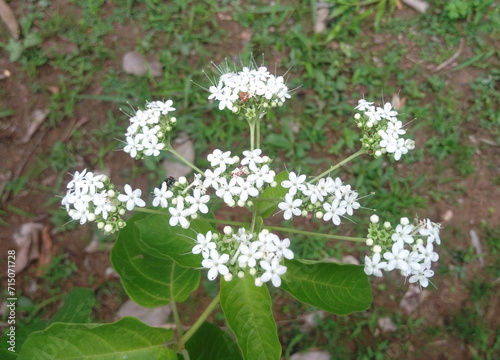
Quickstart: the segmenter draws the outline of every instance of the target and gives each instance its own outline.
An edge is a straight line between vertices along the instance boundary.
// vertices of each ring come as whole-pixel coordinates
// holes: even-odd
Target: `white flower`
[[[384,105],[384,107],[383,109],[379,107],[377,110],[381,117],[386,119],[389,120],[393,120],[398,115],[397,111],[393,110],[392,109],[392,104],[388,102]]]
[[[284,188],[289,188],[288,193],[292,196],[296,194],[298,190],[302,191],[306,189],[306,187],[304,183],[306,179],[306,175],[302,174],[304,175],[297,176],[294,172],[290,172],[289,175],[289,180],[286,180],[282,181],[281,186]]]
[[[360,99],[359,101],[358,99],[358,105],[354,108],[361,111],[363,111],[368,110],[373,103],[374,102],[369,102],[364,99]]]
[[[197,235],[197,244],[193,247],[192,252],[193,254],[197,254],[202,253],[202,255],[205,259],[209,257],[210,251],[215,249],[216,248],[216,244],[210,240],[212,240],[212,232],[208,231],[206,235],[204,235],[200,233]]]
[[[89,213],[88,204],[81,202],[76,202],[74,205],[74,209],[70,215],[74,220],[80,220],[80,224],[82,225],[86,223],[88,219]]]
[[[218,251],[214,249],[210,251],[210,258],[207,258],[202,261],[202,267],[209,269],[208,274],[208,278],[210,281],[215,280],[219,273],[223,276],[229,273],[229,270],[225,264],[229,261],[229,254],[222,254],[220,257]]]
[[[103,178],[103,174],[98,175],[94,175],[92,172],[88,172],[85,176],[86,187],[87,185],[89,190],[90,195],[94,195],[95,194],[97,189],[102,189],[104,186],[103,182],[99,181]]]
[[[222,168],[217,168],[213,171],[209,169],[204,172],[205,178],[203,182],[203,187],[207,188],[211,186],[215,189],[217,190],[219,188],[219,184],[220,176],[222,172]]]
[[[302,193],[310,198],[310,203],[315,204],[319,199],[319,201],[323,201],[323,196],[320,191],[315,185],[308,183],[307,184],[307,189],[302,190]]]
[[[410,224],[404,226],[400,224],[396,227],[394,235],[392,233],[391,239],[395,242],[400,242],[400,246],[403,247],[405,242],[406,243],[410,244],[414,242],[414,238],[410,235],[414,227]]]
[[[323,220],[326,221],[332,220],[333,224],[338,225],[339,225],[341,221],[340,216],[344,215],[346,211],[346,208],[340,203],[339,199],[335,198],[331,204],[329,203],[324,203],[323,206],[324,210],[326,211],[323,217]]]
[[[434,275],[434,271],[433,271],[429,269],[425,269],[417,272],[410,277],[409,279],[409,283],[414,283],[418,281],[422,287],[427,287],[429,283],[429,282],[428,278],[432,277]]]
[[[381,270],[385,270],[387,267],[387,263],[385,262],[380,262],[381,258],[379,253],[374,253],[372,259],[365,255],[365,263],[364,272],[368,275],[373,275],[377,277],[382,277],[383,275]]]
[[[421,260],[423,260],[425,268],[430,268],[432,262],[434,262],[438,261],[439,257],[437,253],[433,251],[433,242],[428,242],[425,248],[420,244],[417,245],[417,249],[418,249]]]
[[[172,191],[168,190],[167,183],[163,182],[161,186],[161,188],[155,188],[154,191],[154,196],[155,196],[153,200],[152,205],[156,207],[160,205],[163,209],[164,208],[168,207],[168,199],[169,199],[173,197],[173,195]]]
[[[158,139],[155,135],[154,137],[150,137],[146,140],[143,142],[144,150],[145,148],[144,154],[147,156],[157,156],[160,154],[160,150],[164,149],[165,144],[163,143],[158,143]]]
[[[234,93],[232,89],[228,87],[225,87],[222,92],[220,96],[219,109],[222,110],[225,108],[232,110],[233,106],[233,102],[234,102],[238,99],[238,95]]]
[[[210,161],[212,167],[219,166],[221,169],[221,171],[225,171],[227,163],[228,164],[230,165],[235,163],[234,159],[231,156],[231,152],[229,151],[223,152],[219,149],[215,149],[212,154],[207,155],[207,160]]]
[[[126,194],[121,194],[118,196],[118,200],[125,203],[126,201],[126,206],[127,210],[131,211],[135,206],[142,207],[143,207],[147,204],[140,197],[142,193],[141,189],[132,190],[131,186],[127,183],[124,187],[124,189]]]
[[[184,209],[184,202],[182,201],[178,201],[177,204],[176,208],[170,207],[168,209],[171,215],[169,222],[170,226],[175,226],[178,224],[180,224],[182,228],[186,229],[189,227],[189,223],[186,217],[192,214],[190,210],[188,209]]]
[[[127,153],[129,153],[132,158],[136,158],[138,150],[139,151],[141,151],[145,148],[142,144],[143,138],[144,140],[144,135],[140,134],[138,134],[134,136],[127,136],[126,141],[127,141],[127,145],[125,146],[123,150]]]
[[[346,186],[344,186],[342,181],[338,176],[333,182],[332,186],[331,191],[335,196],[337,198],[340,200],[345,192]]]
[[[286,273],[287,267],[280,264],[278,258],[273,258],[270,263],[266,261],[260,261],[260,265],[265,271],[261,278],[262,282],[268,282],[270,279],[275,287],[279,287],[281,284],[281,280],[280,276]]]
[[[256,149],[252,151],[243,151],[243,155],[245,156],[241,161],[241,165],[246,165],[252,163],[262,163],[263,161],[262,157],[260,156],[262,152],[262,150],[260,149]]]
[[[263,253],[260,249],[261,243],[258,241],[256,241],[249,244],[250,245],[241,244],[239,248],[241,254],[238,259],[239,264],[241,268],[248,266],[252,268],[256,266],[256,260],[263,258]]]
[[[76,188],[80,184],[85,181],[85,178],[87,169],[84,169],[81,173],[77,171],[75,173],[73,176],[73,179],[67,184],[67,188],[69,189],[72,188]]]
[[[276,236],[273,240],[273,244],[274,244],[276,248],[274,251],[279,259],[281,259],[281,257],[285,257],[285,258],[290,260],[294,258],[294,253],[289,248],[290,244],[290,240],[287,238],[281,240]]]
[[[358,209],[360,208],[360,204],[356,201],[359,194],[355,191],[350,191],[344,195],[345,200],[346,212],[349,215],[353,215],[353,210]]]
[[[232,178],[228,184],[226,179],[225,178],[221,178],[219,182],[220,186],[216,191],[216,196],[217,196],[222,199],[225,203],[229,205],[233,203],[234,201],[232,195],[231,189],[236,183],[236,182],[235,178]]]
[[[285,220],[290,220],[292,217],[292,215],[298,216],[301,214],[301,210],[298,207],[303,204],[301,199],[295,199],[292,197],[294,196],[289,193],[288,192],[285,196],[285,201],[278,204],[278,207],[282,210],[284,210],[284,215],[283,215]]]
[[[154,101],[150,103],[148,103],[146,107],[155,111],[157,111],[164,115],[168,114],[168,112],[177,110],[171,105],[173,105],[173,101],[172,100],[168,100],[164,102],[160,101]]]
[[[272,183],[274,180],[274,171],[270,171],[270,167],[266,164],[264,165],[259,169],[255,163],[251,163],[250,162],[249,167],[252,172],[252,174],[248,175],[248,181],[255,182],[257,188],[261,188],[263,186],[264,182],[268,183]]]
[[[252,181],[247,181],[241,177],[236,177],[238,178],[234,178],[236,183],[235,186],[231,187],[230,190],[231,194],[235,195],[239,195],[241,201],[247,201],[249,195],[250,196],[254,197],[258,196],[259,192],[253,185]]]
[[[394,144],[395,148],[394,154],[394,158],[395,160],[399,160],[401,157],[401,155],[407,154],[408,150],[406,147],[405,140],[401,138],[398,138]],[[388,150],[387,150],[388,152],[390,151]]]
[[[427,219],[424,226],[419,230],[419,233],[424,236],[428,236],[428,242],[432,242],[435,241],[439,246],[441,242],[439,236],[440,228],[440,224],[433,223],[428,219]]]
[[[208,203],[210,199],[210,195],[203,195],[202,197],[201,191],[197,188],[195,188],[193,192],[193,196],[187,196],[185,200],[189,203],[191,204],[190,211],[193,213],[199,211],[204,214],[208,213],[208,208],[206,204],[207,203]]]
[[[222,98],[223,92],[222,94],[223,87],[223,83],[221,82],[219,82],[217,86],[210,86],[209,91],[211,93],[208,98],[209,100],[214,99],[219,100]]]
[[[103,191],[103,192],[96,194],[93,198],[93,202],[95,206],[94,213],[97,215],[102,213],[102,217],[106,220],[108,216],[108,212],[112,211],[112,206],[109,200],[108,196],[107,191]]]
[[[386,260],[388,260],[387,269],[389,272],[396,268],[404,271],[408,269],[408,264],[406,260],[409,255],[409,251],[405,249],[401,246],[399,242],[395,242],[392,247],[392,252],[387,252],[383,255]]]

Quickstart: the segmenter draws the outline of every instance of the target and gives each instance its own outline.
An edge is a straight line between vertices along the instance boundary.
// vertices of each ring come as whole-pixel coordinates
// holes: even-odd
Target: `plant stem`
[[[296,229],[291,229],[282,227],[270,226],[266,226],[264,227],[271,230],[275,230],[284,232],[293,233],[318,237],[322,237],[330,239],[359,242],[366,242],[366,238],[344,236],[329,234],[318,233],[312,232]]]
[[[248,122],[250,130],[250,145],[251,149],[249,150],[253,151],[254,149],[255,143],[254,145],[255,137],[255,122],[252,120],[248,120]]]
[[[249,223],[240,222],[227,220],[221,220],[209,218],[201,218],[201,217],[198,219],[212,223],[220,224],[233,225],[237,226],[246,227],[250,225]]]
[[[174,155],[180,160],[195,171],[202,175],[204,175],[204,172],[202,171],[197,167],[172,148],[170,145],[167,145],[167,146],[166,150],[170,152]]]
[[[177,308],[176,303],[173,297],[172,290],[173,287],[171,287],[171,297],[172,299],[170,303],[176,325],[177,330],[177,334],[179,339],[183,337],[184,333],[178,312]]]
[[[366,151],[362,148],[355,153],[333,166],[332,166],[327,170],[314,178],[309,183],[313,183],[317,181],[324,176],[348,162],[352,160],[358,156],[366,153]]]
[[[185,344],[190,338],[198,329],[208,317],[210,314],[215,308],[219,302],[220,296],[220,292],[212,301],[196,321],[191,327],[178,342],[177,346],[178,350],[183,348]]]
[[[160,215],[169,215],[165,212],[160,210],[157,210],[146,208],[135,207],[134,210],[135,211],[143,212],[146,213],[150,213]]]

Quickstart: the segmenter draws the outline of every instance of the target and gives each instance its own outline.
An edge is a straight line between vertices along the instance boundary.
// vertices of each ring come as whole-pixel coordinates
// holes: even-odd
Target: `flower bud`
[[[224,276],[225,281],[230,282],[232,280],[233,276],[231,273],[229,273],[225,275]]]
[[[245,201],[240,200],[239,199],[237,203],[238,207],[244,207],[245,205]]]
[[[177,120],[176,117],[171,117],[170,120],[171,125],[172,124],[176,124]]]
[[[254,203],[252,202],[254,201],[249,200],[246,202],[246,206],[250,208],[252,207]]]
[[[249,271],[250,275],[254,276],[257,272],[258,271],[254,268],[250,268]]]
[[[104,227],[104,231],[109,233],[110,232],[113,230],[113,225],[109,224],[106,224]]]
[[[354,116],[355,121],[356,120],[359,120],[361,117],[362,116],[358,113],[357,112]]]
[[[301,216],[306,217],[308,215],[308,211],[304,209],[303,211],[302,209]]]
[[[373,239],[369,238],[367,238],[366,241],[366,245],[368,246],[372,246],[374,242],[373,243]]]
[[[386,221],[383,225],[385,229],[387,229],[391,228],[391,226],[390,222]]]
[[[113,190],[108,190],[107,195],[109,196],[107,197],[114,198],[116,196],[116,192]]]
[[[315,213],[315,217],[319,219],[321,219],[323,216],[324,215],[323,212],[319,211]]]
[[[423,239],[419,238],[416,240],[416,244],[419,245],[423,245],[424,241],[423,243]]]
[[[94,213],[89,213],[87,217],[87,220],[90,221],[88,222],[95,221],[96,217]]]
[[[274,181],[269,185],[273,188],[275,188],[277,186],[277,182],[275,181]]]
[[[408,225],[410,223],[408,218],[406,217],[404,217],[400,219],[400,224],[404,226]]]
[[[232,158],[235,163],[239,163],[240,159],[239,156],[235,155],[236,156],[232,156],[234,157]]]
[[[376,253],[380,253],[382,250],[380,245],[376,245],[374,246],[373,247],[373,252]]]
[[[258,278],[256,278],[255,281],[255,286],[260,287],[264,284],[263,283],[260,277]]]
[[[229,235],[231,235],[233,232],[233,230],[231,226],[225,226],[223,230],[224,234]]]
[[[238,274],[238,276],[240,279],[244,277],[245,275],[246,274],[242,271],[239,271]]]
[[[376,150],[374,154],[375,157],[379,157],[382,156],[382,152],[380,150]]]
[[[198,214],[196,213],[191,214],[190,216],[193,220],[198,218]]]
[[[97,225],[98,229],[103,229],[105,225],[105,223],[103,222],[99,222]]]
[[[379,217],[376,215],[374,214],[370,216],[370,221],[375,224],[379,222]]]
[[[178,182],[179,180],[179,184],[184,185],[187,183],[187,179],[186,178],[182,176],[183,177],[179,177]]]
[[[219,233],[216,232],[212,234],[212,238],[213,240],[217,240],[219,237]]]
[[[120,215],[124,215],[126,213],[126,209],[125,208],[121,208],[121,210],[120,208],[118,212],[119,214]]]

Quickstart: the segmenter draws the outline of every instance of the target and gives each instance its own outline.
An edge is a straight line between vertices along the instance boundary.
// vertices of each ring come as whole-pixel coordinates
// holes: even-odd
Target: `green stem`
[[[251,224],[247,223],[234,221],[226,220],[221,220],[209,218],[201,218],[201,217],[198,219],[212,223],[221,224],[238,226],[243,227],[247,227]]]
[[[180,319],[175,300],[174,300],[172,292],[173,287],[171,287],[171,297],[172,299],[170,303],[171,307],[174,317],[176,325],[178,338],[182,338],[184,334],[184,333]]]
[[[160,215],[169,215],[164,211],[151,209],[147,208],[143,208],[135,207],[134,210],[135,211],[147,213],[150,213]]]
[[[248,122],[250,130],[250,145],[251,149],[249,150],[253,151],[254,149],[255,143],[254,145],[255,137],[255,122],[252,120],[248,121]]]
[[[174,155],[185,164],[191,168],[195,171],[202,175],[204,175],[204,172],[202,171],[197,167],[172,148],[170,145],[167,145],[167,146],[166,150],[170,152]]]
[[[313,183],[317,181],[324,176],[328,174],[341,166],[357,157],[358,156],[366,153],[366,151],[362,148],[355,153],[348,157],[342,161],[335,165],[330,167],[329,169],[317,176],[309,182]]]
[[[215,308],[219,302],[220,296],[220,292],[212,301],[196,321],[191,327],[178,342],[177,347],[178,349],[182,349],[186,343],[198,329],[208,317],[210,314]]]
[[[256,136],[257,148],[260,149],[260,121],[261,120],[257,119],[256,124]]]
[[[304,235],[308,235],[316,237],[324,237],[324,238],[340,240],[358,242],[366,242],[366,238],[354,237],[342,236],[330,234],[326,234],[306,231],[303,230],[286,228],[273,226],[266,226],[264,227],[271,230],[275,230],[284,232],[300,234]]]

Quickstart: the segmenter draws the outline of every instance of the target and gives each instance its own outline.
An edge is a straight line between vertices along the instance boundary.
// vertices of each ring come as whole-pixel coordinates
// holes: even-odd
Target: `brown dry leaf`
[[[315,33],[323,33],[326,29],[326,24],[328,19],[329,13],[329,12],[328,8],[324,7],[316,9],[316,20],[314,28]]]
[[[117,318],[122,318],[128,316],[132,316],[137,318],[147,324],[151,326],[155,326],[163,324],[167,321],[170,316],[172,312],[170,305],[167,305],[151,309],[142,307],[131,300],[128,300],[121,306],[117,313]]]
[[[400,98],[399,94],[397,93],[393,95],[392,100],[393,107],[398,111],[403,108],[406,102],[406,98]]]
[[[18,40],[20,35],[20,29],[19,24],[16,17],[12,11],[10,7],[4,0],[0,0],[0,16],[6,25],[10,32],[12,36],[15,40]]]
[[[422,290],[416,285],[411,284],[408,290],[403,297],[400,303],[400,307],[404,310],[406,314],[411,314],[430,293],[428,290]]]
[[[32,260],[38,259],[40,255],[39,251],[40,233],[44,226],[40,223],[26,223],[21,225],[18,231],[13,234],[13,240],[17,247],[16,256],[16,272],[18,273],[25,269]]]
[[[480,239],[477,233],[474,229],[471,229],[469,233],[470,235],[471,242],[476,252],[479,256],[480,266],[483,267],[484,265],[484,259],[482,255],[483,253]]]
[[[46,109],[37,109],[32,112],[31,117],[31,122],[28,129],[27,130],[25,135],[20,141],[21,144],[25,144],[29,142],[32,137],[41,125],[47,116],[50,110]]]

